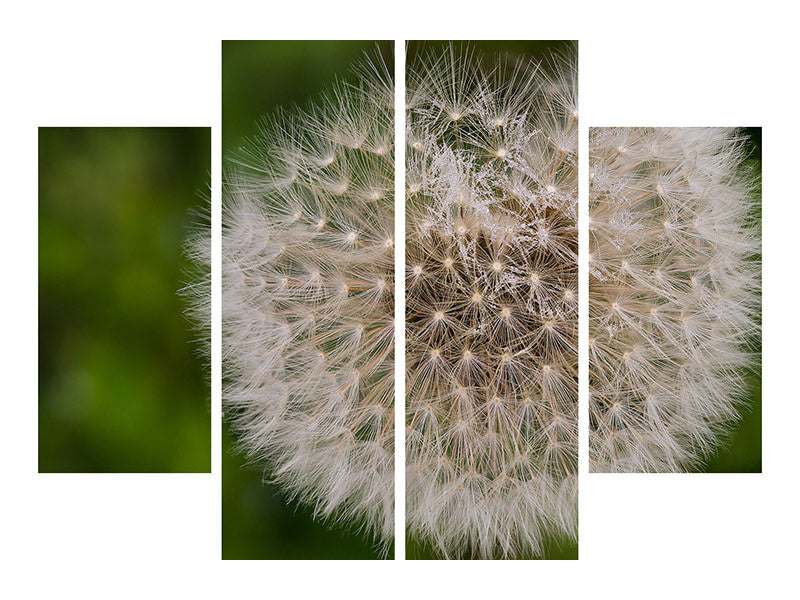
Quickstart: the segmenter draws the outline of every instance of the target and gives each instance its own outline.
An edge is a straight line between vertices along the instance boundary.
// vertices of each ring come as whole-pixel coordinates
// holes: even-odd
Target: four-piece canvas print
[[[596,473],[761,472],[761,128],[588,123],[588,155],[580,145],[577,41],[383,41],[226,41],[222,43],[222,210],[214,216],[210,197],[210,128],[39,128],[39,472],[211,472],[211,289],[221,288],[222,444],[222,559],[392,559],[395,555],[395,498],[404,495],[405,559],[578,559],[579,425],[588,423],[588,478]],[[395,489],[395,455],[405,456],[404,489]],[[221,223],[220,261],[212,260],[212,228]],[[394,106],[397,77],[405,82],[405,105]],[[579,384],[588,381],[587,411],[579,410]],[[396,47],[404,51],[405,73],[394,73]],[[404,223],[403,255],[394,236],[396,222]],[[404,326],[404,346],[395,348],[395,324]],[[588,198],[579,194],[580,173],[588,173]],[[580,315],[588,318],[588,338],[578,336]],[[588,349],[588,370],[578,369],[581,348]],[[588,280],[588,300],[580,303],[579,282]],[[399,189],[396,159],[400,147],[404,161]],[[404,139],[395,139],[396,120],[403,118]],[[405,448],[395,448],[396,428],[402,428]],[[405,315],[394,314],[397,297],[404,299]],[[582,228],[589,233],[586,248],[578,243]]]

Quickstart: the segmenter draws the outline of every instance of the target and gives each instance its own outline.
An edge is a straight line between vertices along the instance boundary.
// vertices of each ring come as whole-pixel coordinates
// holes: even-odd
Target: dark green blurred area
[[[749,351],[753,352],[758,358],[757,367],[746,376],[747,397],[743,401],[740,411],[741,417],[720,446],[709,458],[702,472],[715,473],[762,473],[762,407],[761,384],[761,345],[760,338],[752,341]],[[752,216],[761,222],[761,186],[762,132],[761,127],[742,128],[741,133],[748,138],[746,145],[749,156],[742,168],[755,176],[757,183],[757,202]],[[761,261],[760,255],[753,259]]]
[[[262,472],[255,465],[245,465],[243,457],[235,448],[235,441],[226,425],[223,433],[222,490],[222,558],[246,560],[261,559],[373,559],[386,557],[377,546],[371,545],[366,537],[337,525],[314,520],[310,509],[295,502],[290,503],[277,487],[262,482]]]
[[[189,265],[182,247],[193,220],[190,209],[201,208],[210,170],[210,128],[39,128],[39,463],[39,472],[210,472],[210,429],[209,388],[202,358],[184,312],[185,302],[177,293],[186,283]]]
[[[223,124],[223,158],[229,160],[258,130],[257,121],[272,114],[280,107],[306,106],[331,86],[337,78],[353,80],[350,66],[362,57],[365,51],[375,52],[375,41],[222,41]],[[233,438],[224,425],[222,483],[223,493],[222,559],[377,559],[386,557],[366,538],[342,527],[313,520],[309,509],[290,502],[276,486],[262,483],[263,474],[257,467],[245,465],[243,456],[235,450]],[[393,42],[378,42],[380,51],[391,70],[393,66]]]
[[[393,42],[383,41],[222,41],[222,73],[223,157],[228,158],[257,132],[257,123],[261,118],[271,115],[280,107],[288,108],[295,104],[305,108],[338,79],[353,80],[351,66],[363,57],[365,52],[374,53],[378,47],[391,72],[393,71]]]
[[[553,55],[569,53],[577,51],[577,42],[568,40],[493,40],[459,41],[433,40],[435,41],[407,41],[407,55],[406,64],[410,65],[418,58],[432,52],[440,53],[452,43],[456,49],[463,47],[471,49],[484,59],[486,67],[491,68],[495,64],[498,54],[512,58],[521,57],[530,58],[540,61],[546,61]]]
[[[543,546],[543,557],[531,556],[527,556],[515,557],[519,560],[578,560],[578,546],[577,542],[561,540],[557,540],[549,538],[544,541]],[[420,542],[410,537],[407,537],[406,544],[406,560],[438,560],[442,559],[442,555],[428,545]],[[502,559],[502,556],[498,556],[493,559]]]
[[[759,369],[758,373],[749,374],[746,379],[748,391],[748,396],[740,409],[741,418],[734,426],[730,435],[726,437],[721,445],[712,455],[702,471],[708,473],[762,473],[762,419],[761,378]]]

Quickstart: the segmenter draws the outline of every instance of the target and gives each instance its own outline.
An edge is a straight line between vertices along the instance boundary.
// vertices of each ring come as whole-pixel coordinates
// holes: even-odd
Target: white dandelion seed
[[[237,434],[240,447],[251,461],[264,466],[265,477],[280,486],[289,497],[312,507],[315,515],[362,528],[386,547],[393,534],[393,292],[393,84],[385,63],[379,56],[358,66],[356,84],[340,83],[306,111],[288,110],[265,122],[258,136],[249,141],[236,164],[226,175],[223,196],[222,265],[222,344],[225,417]]]
[[[759,236],[751,177],[743,173],[741,164],[745,156],[740,135],[733,129],[705,128],[611,128],[590,131],[590,462],[593,471],[687,471],[698,467],[738,415],[737,406],[744,393],[743,369],[755,361],[744,346],[758,334],[759,278]]]
[[[446,557],[514,557],[542,554],[545,536],[574,539],[576,535],[577,453],[577,114],[574,59],[555,59],[546,69],[532,62],[498,60],[495,67],[486,70],[470,51],[457,52],[452,46],[412,64],[408,76],[407,125],[407,394],[407,521],[410,534],[434,546]]]

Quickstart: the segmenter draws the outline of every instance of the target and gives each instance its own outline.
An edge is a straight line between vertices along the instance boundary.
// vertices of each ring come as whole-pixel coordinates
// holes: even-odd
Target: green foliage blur
[[[194,218],[189,210],[203,207],[210,168],[210,128],[39,128],[39,376],[38,468],[40,472],[210,472],[210,430],[209,385],[196,340],[200,334],[191,331],[178,290],[186,284],[189,265],[183,253],[183,244]]]
[[[223,128],[223,160],[229,160],[258,130],[258,121],[273,114],[279,107],[306,106],[338,78],[351,79],[350,66],[367,51],[373,51],[377,43],[372,41],[222,41]],[[314,520],[309,509],[293,503],[275,486],[262,482],[263,474],[254,466],[245,464],[243,456],[235,450],[235,440],[223,422],[222,517],[222,559],[377,559],[386,557],[364,537],[355,532]],[[380,51],[391,69],[393,42],[379,42]]]
[[[357,41],[222,41],[223,136],[223,159],[229,158],[251,137],[257,133],[259,120],[273,114],[280,107],[288,108],[294,105],[305,107],[333,84],[337,79],[354,80],[349,68],[367,52],[374,52],[378,47],[389,68],[393,68],[393,42]]]
[[[542,556],[526,556],[516,557],[517,560],[578,560],[578,546],[577,542],[548,538],[543,541],[543,551]],[[441,554],[429,545],[413,538],[408,536],[406,542],[406,560],[437,560],[442,559]],[[493,558],[497,560],[504,558],[499,555]],[[469,559],[469,557],[464,557],[464,559]]]
[[[414,60],[431,52],[441,53],[448,45],[453,44],[455,48],[467,48],[484,58],[487,67],[494,66],[498,54],[512,58],[527,58],[546,62],[553,55],[563,54],[577,51],[577,41],[563,40],[494,40],[460,41],[436,40],[434,41],[407,41],[407,52],[406,65],[411,64]]]

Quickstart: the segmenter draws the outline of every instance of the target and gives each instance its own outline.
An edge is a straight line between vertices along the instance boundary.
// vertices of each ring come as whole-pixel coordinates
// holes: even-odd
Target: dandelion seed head
[[[575,96],[574,61],[563,59],[544,65],[498,59],[493,66],[471,52],[451,46],[410,63],[408,77],[407,143],[407,177],[420,185],[407,199],[407,264],[425,266],[426,279],[422,286],[414,267],[408,273],[406,305],[407,473],[407,524],[411,534],[427,542],[448,557],[507,557],[541,555],[544,536],[576,537],[577,410],[577,303],[568,302],[567,290],[577,289],[577,127],[574,116]]]
[[[393,84],[383,59],[378,55],[357,67],[354,83],[339,83],[306,110],[285,110],[264,121],[260,133],[244,148],[224,180],[222,246],[222,344],[225,417],[237,437],[243,455],[263,467],[266,478],[280,487],[288,498],[310,506],[316,517],[359,528],[384,545],[393,537],[393,351],[393,146]]]
[[[754,215],[753,183],[743,168],[744,154],[741,135],[735,130],[719,128],[611,128],[590,130],[590,212],[593,223],[603,224],[590,232],[590,392],[590,463],[592,471],[671,472],[692,470],[700,466],[735,419],[745,391],[743,371],[755,361],[744,345],[759,335],[757,320],[759,309],[759,226]]]

